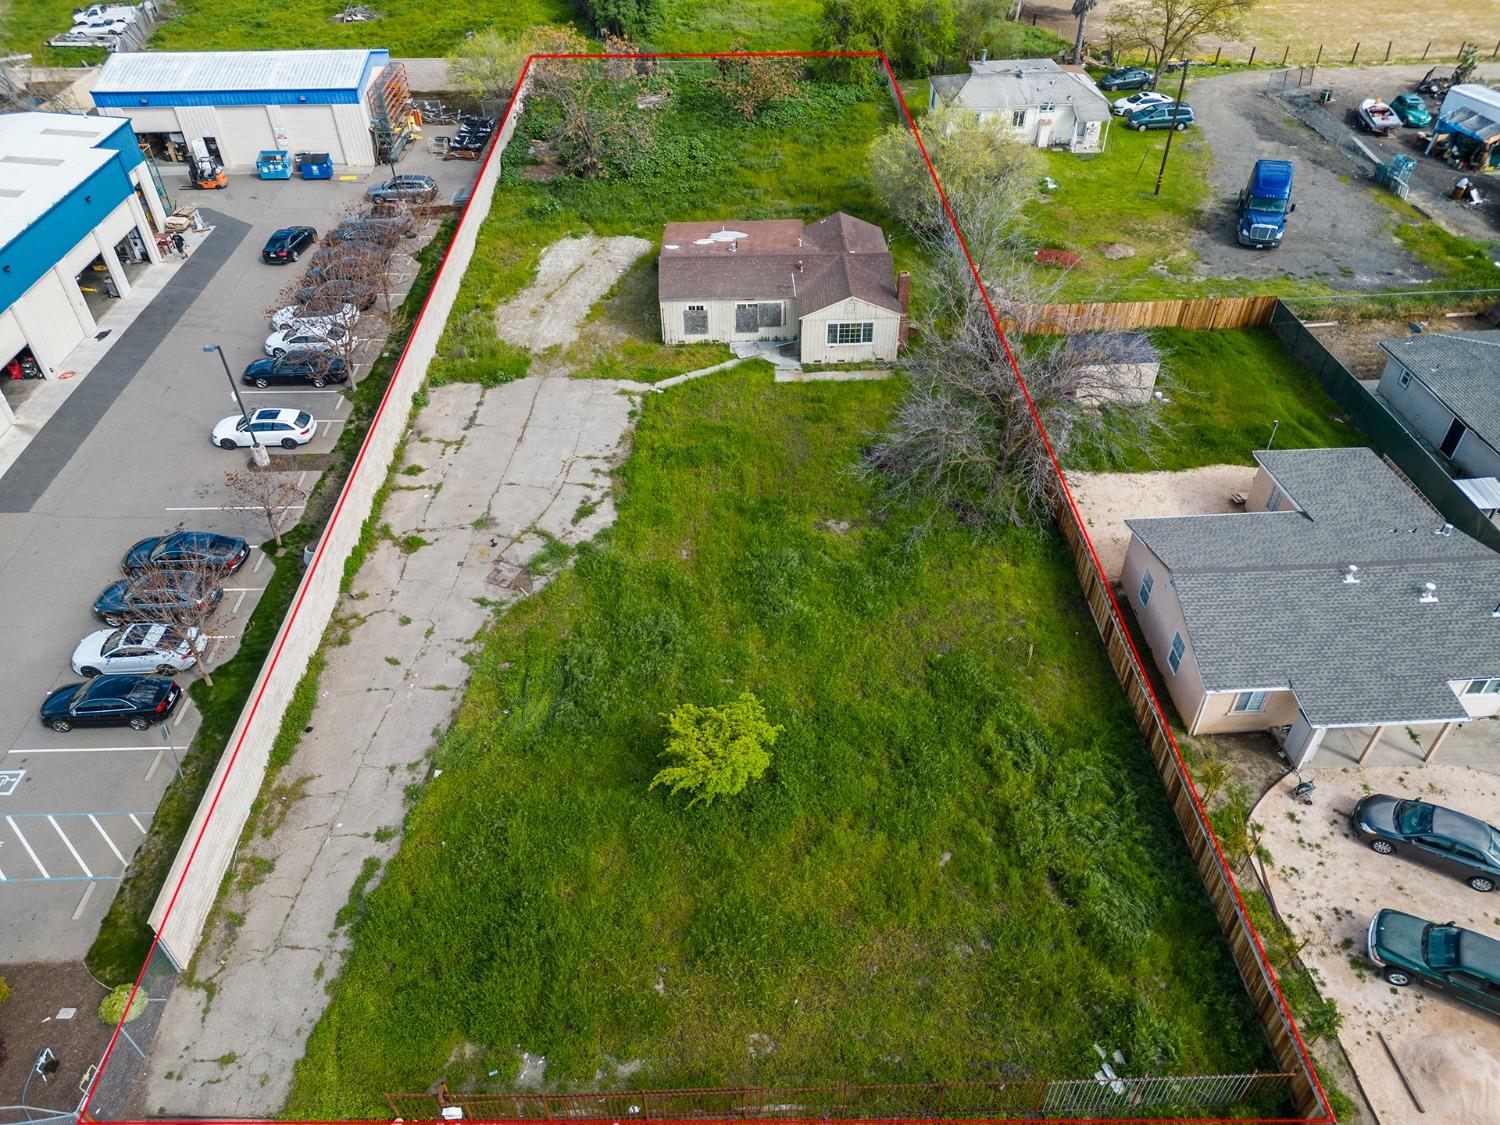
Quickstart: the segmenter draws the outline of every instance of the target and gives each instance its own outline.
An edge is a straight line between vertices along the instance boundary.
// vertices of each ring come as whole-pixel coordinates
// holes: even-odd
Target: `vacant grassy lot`
[[[1362,432],[1339,418],[1339,409],[1310,374],[1294,360],[1268,328],[1231,331],[1156,330],[1151,335],[1163,352],[1163,389],[1171,401],[1148,408],[1164,410],[1176,433],[1153,457],[1137,449],[1112,455],[1096,450],[1082,451],[1071,467],[1096,471],[1182,470],[1217,464],[1253,464],[1252,450],[1265,448],[1274,422],[1277,448],[1361,446],[1369,443]]]
[[[1242,1070],[1270,1061],[1060,547],[1048,533],[1015,533],[984,543],[943,530],[906,550],[907,522],[870,519],[871,493],[848,472],[867,433],[880,427],[902,390],[899,383],[776,387],[757,365],[677,388],[645,402],[633,454],[620,474],[621,521],[551,586],[498,620],[484,643],[461,715],[437,752],[441,772],[412,809],[402,849],[355,930],[355,949],[300,1067],[287,1113],[303,1118],[376,1114],[385,1090],[422,1089],[439,1077],[501,1089],[516,1081],[519,1049],[547,1056],[547,1085],[565,1088],[1089,1074],[1095,1040],[1124,1050],[1134,1072]],[[648,788],[663,739],[663,712],[682,702],[716,703],[752,689],[784,728],[769,776],[738,798],[699,810]]]
[[[890,100],[855,88],[806,82],[798,96],[769,107],[748,123],[701,83],[712,64],[683,62],[660,72],[673,95],[657,113],[654,144],[649,155],[629,178],[533,180],[526,166],[529,143],[538,125],[528,113],[505,155],[506,176],[481,231],[476,254],[450,319],[432,370],[435,381],[503,382],[527,371],[530,356],[497,340],[492,323],[495,306],[530,283],[542,248],[567,234],[634,235],[659,243],[664,222],[678,220],[799,218],[811,222],[839,208],[886,227],[899,268],[916,268],[915,299],[921,299],[921,276],[914,246],[883,211],[867,178],[864,151],[877,132],[895,119]],[[617,323],[630,340],[591,372],[612,377],[652,379],[701,366],[702,355],[724,357],[727,353],[711,346],[681,354],[655,346],[653,325],[656,276],[653,256],[622,280],[618,300],[595,309],[597,324]],[[587,343],[573,360],[593,368],[594,358]]]

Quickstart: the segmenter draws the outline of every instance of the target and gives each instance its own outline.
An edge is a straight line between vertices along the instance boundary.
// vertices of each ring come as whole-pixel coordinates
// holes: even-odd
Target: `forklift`
[[[201,190],[220,189],[227,187],[227,176],[222,166],[209,152],[207,146],[202,139],[196,139],[190,143],[191,157],[191,181],[194,187]]]

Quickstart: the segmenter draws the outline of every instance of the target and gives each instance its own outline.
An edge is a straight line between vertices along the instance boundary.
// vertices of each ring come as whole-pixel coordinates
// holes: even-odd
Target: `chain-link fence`
[[[163,1018],[168,1000],[178,981],[179,971],[160,945],[154,945],[134,998],[101,1065],[83,1108],[89,1119],[106,1122],[142,1118],[145,1114],[134,1102],[140,1087],[151,1045]]]

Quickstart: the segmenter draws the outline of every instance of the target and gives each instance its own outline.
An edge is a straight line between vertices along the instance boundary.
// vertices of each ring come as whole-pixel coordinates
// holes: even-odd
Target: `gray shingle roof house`
[[[1379,344],[1389,357],[1379,382],[1379,394],[1414,432],[1448,459],[1457,478],[1494,478],[1500,475],[1500,330],[1465,333],[1421,333]]]
[[[1108,99],[1082,69],[1065,69],[1052,59],[970,61],[970,73],[932,76],[930,84],[929,111],[946,105],[975,111],[982,118],[1017,133],[1025,142],[1040,148],[1066,147],[1075,152],[1098,152],[1103,150],[1111,116]]]
[[[892,259],[881,228],[840,211],[809,225],[796,220],[677,222],[664,226],[658,285],[664,344],[699,341],[799,340],[803,362],[892,361],[905,338],[910,276],[894,277]]]
[[[1290,724],[1287,750],[1299,764],[1309,759],[1328,728],[1444,724],[1438,742],[1453,724],[1500,712],[1500,555],[1453,529],[1368,449],[1257,451],[1260,468],[1243,513],[1127,520],[1132,536],[1121,581],[1190,733],[1261,729]]]

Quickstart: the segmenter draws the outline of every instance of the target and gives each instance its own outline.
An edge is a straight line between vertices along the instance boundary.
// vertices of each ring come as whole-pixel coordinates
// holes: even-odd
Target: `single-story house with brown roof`
[[[800,361],[823,363],[893,361],[906,338],[910,279],[906,272],[894,278],[892,258],[880,227],[840,212],[808,225],[796,220],[667,223],[659,263],[659,298],[663,343],[774,341],[800,341]]]

